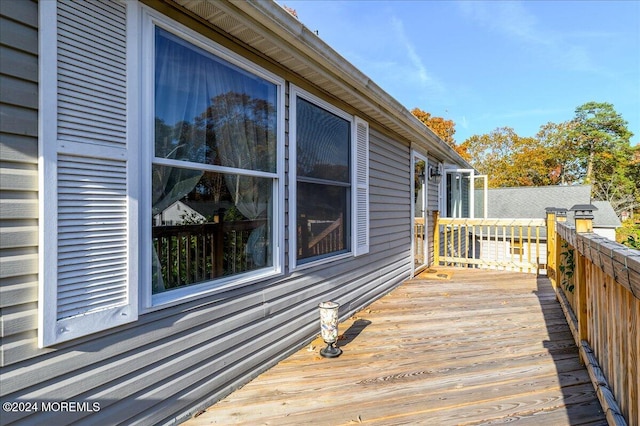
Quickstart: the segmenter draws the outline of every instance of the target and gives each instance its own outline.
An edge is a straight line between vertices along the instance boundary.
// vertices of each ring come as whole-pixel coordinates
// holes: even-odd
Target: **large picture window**
[[[274,223],[278,186],[278,114],[279,84],[222,58],[159,27],[154,27],[154,119],[151,182],[151,263],[152,295],[183,288],[274,267]]]

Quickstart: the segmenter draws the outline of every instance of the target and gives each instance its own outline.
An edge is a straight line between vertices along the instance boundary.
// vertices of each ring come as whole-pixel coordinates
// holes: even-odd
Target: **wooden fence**
[[[557,221],[555,213],[550,212],[547,219],[549,238],[548,263],[549,276],[560,300],[583,361],[586,365],[610,425],[640,426],[640,251],[630,249],[592,233],[591,219],[587,216],[576,218],[575,227]]]
[[[438,264],[489,269],[508,270],[532,273],[537,273],[546,268],[546,225],[544,219],[488,219],[446,218],[438,217],[437,212],[433,219],[435,224],[434,235],[434,264]]]

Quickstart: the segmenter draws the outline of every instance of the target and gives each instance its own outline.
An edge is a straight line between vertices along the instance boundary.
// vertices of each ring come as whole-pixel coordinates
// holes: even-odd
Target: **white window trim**
[[[417,161],[424,161],[425,165],[425,174],[428,178],[429,168],[429,163],[428,154],[422,152],[412,148],[411,155],[411,216],[412,220],[411,227],[411,243],[412,260],[417,257],[415,239],[416,239],[415,230],[415,224],[416,212],[414,198],[416,196],[414,183],[416,178],[415,170]],[[428,179],[424,183],[424,192],[422,195],[422,201],[425,211],[424,215],[425,223],[424,223],[427,240],[430,233],[429,226],[432,220],[427,213],[429,208],[428,201],[428,189],[429,183]],[[412,276],[415,275],[416,268],[415,261],[412,264]],[[428,251],[425,243],[425,257],[428,257]],[[427,261],[425,259],[425,264],[419,266],[419,268],[426,266]]]
[[[447,207],[449,203],[446,187],[447,173],[455,173],[459,175],[461,180],[464,173],[468,173],[470,182],[468,187],[469,195],[468,193],[469,211],[469,218],[474,218],[474,207],[475,199],[474,201],[475,191],[475,178],[482,175],[475,175],[475,169],[464,168],[460,168],[455,165],[450,165],[450,164],[445,167],[441,181],[441,188],[443,192],[443,197],[444,205],[443,203],[444,212],[443,217],[451,217],[452,212],[449,212]],[[458,193],[462,195],[462,192]],[[461,202],[462,197],[460,199]]]
[[[289,97],[289,209],[289,266],[291,271],[301,270],[336,261],[356,256],[356,154],[356,126],[358,121],[367,124],[362,120],[340,109],[294,84],[290,84]],[[298,263],[297,254],[297,151],[297,115],[297,97],[299,97],[349,122],[351,127],[350,166],[350,201],[349,205],[351,210],[349,229],[350,229],[350,246],[347,252],[340,253],[301,263]],[[369,231],[368,216],[368,207],[367,210],[367,236]],[[368,253],[368,240],[367,249],[360,254]],[[366,185],[368,188],[368,173]]]
[[[140,290],[142,302],[141,313],[149,312],[231,289],[283,274],[284,244],[284,148],[285,144],[284,117],[285,102],[284,95],[285,80],[251,62],[245,58],[146,6],[141,6],[142,11],[140,21],[139,39],[141,68],[139,75],[140,91],[139,96],[141,107],[138,114],[141,127],[142,154],[141,171],[142,193],[140,211]],[[160,163],[165,161],[154,161],[152,137],[154,129],[154,91],[153,66],[155,57],[154,38],[154,29],[157,26],[202,49],[277,86],[277,161],[275,173],[243,170],[243,174],[259,176],[273,179],[273,267],[262,269],[156,294],[152,294],[151,277],[152,252],[150,247],[151,237],[151,218],[150,214],[151,196],[151,168],[153,163]],[[232,168],[216,167],[216,171],[233,173],[239,171]]]

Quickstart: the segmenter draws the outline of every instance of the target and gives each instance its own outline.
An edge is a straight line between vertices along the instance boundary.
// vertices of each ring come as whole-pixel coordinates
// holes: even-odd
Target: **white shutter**
[[[369,249],[369,141],[369,127],[367,122],[357,117],[355,119],[354,155],[355,161],[354,183],[353,187],[355,192],[353,209],[354,213],[354,240],[353,244],[355,257],[356,256],[368,253]]]
[[[41,49],[43,53],[41,69],[40,142],[41,157],[40,216],[40,313],[39,343],[41,347],[58,343],[137,320],[137,263],[135,239],[137,223],[133,173],[137,160],[134,147],[128,146],[127,107],[127,7],[123,2],[95,0],[76,2],[63,0],[56,2],[41,2]]]

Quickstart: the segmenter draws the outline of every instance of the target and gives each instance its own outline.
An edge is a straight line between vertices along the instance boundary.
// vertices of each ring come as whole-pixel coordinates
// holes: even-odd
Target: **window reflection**
[[[309,183],[298,183],[298,259],[303,259],[325,255],[331,253],[344,251],[347,247],[346,239],[347,235],[345,231],[347,220],[347,188],[336,186],[321,185]]]
[[[184,182],[184,169],[155,165],[153,172],[154,197],[159,201],[154,204],[153,215],[153,235],[154,256],[153,263],[154,293],[265,267],[272,266],[271,231],[272,179],[207,172],[191,172],[189,178],[195,182],[192,189],[176,201],[170,194],[175,188],[174,181]]]
[[[297,201],[297,260],[307,261],[348,251],[350,234],[350,168],[351,126],[350,122],[301,98],[296,98]]]
[[[345,120],[302,99],[298,98],[296,119],[297,173],[299,177],[317,178],[349,183],[350,144],[350,123]]]
[[[203,50],[196,47],[157,27],[156,32],[155,114],[155,156],[192,162],[274,172],[276,167],[276,133],[277,121],[276,106],[277,89],[275,85],[226,62]]]
[[[155,126],[154,161],[152,178],[153,294],[262,268],[273,266],[272,226],[274,178],[249,176],[244,171],[276,173],[277,131],[277,85],[250,73],[157,27],[155,37]],[[185,166],[160,164],[168,159],[178,161]],[[222,172],[221,167],[239,169],[235,174]]]

